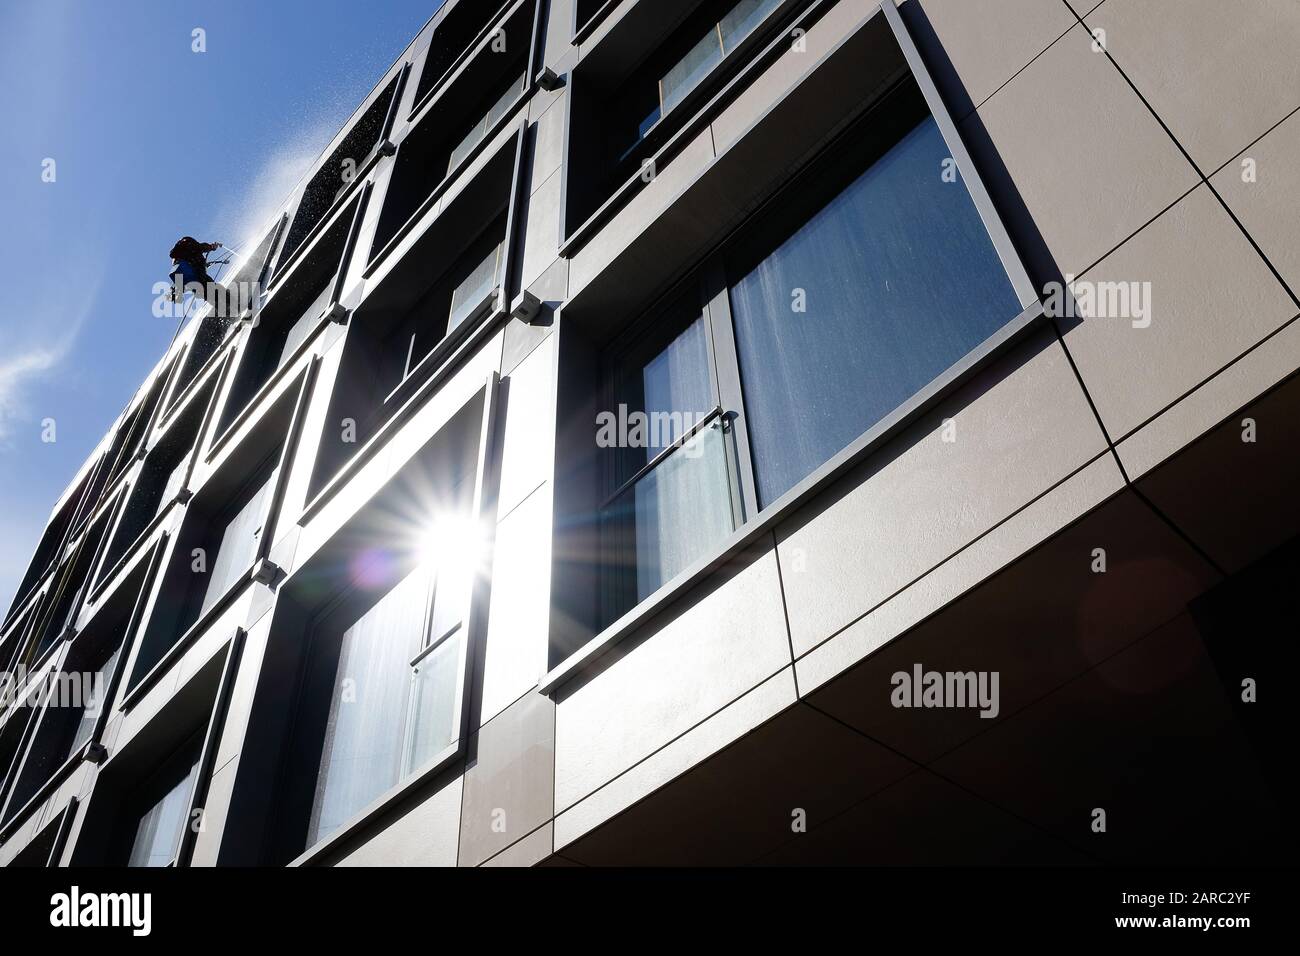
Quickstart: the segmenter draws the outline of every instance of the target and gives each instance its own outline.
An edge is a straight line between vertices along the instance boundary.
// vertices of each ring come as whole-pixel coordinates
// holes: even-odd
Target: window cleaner
[[[189,236],[184,236],[174,244],[169,253],[174,265],[173,271],[170,275],[173,285],[172,296],[173,301],[179,301],[182,290],[193,290],[192,286],[197,283],[203,292],[198,296],[207,302],[210,288],[214,281],[208,274],[209,262],[206,255],[223,248],[220,242],[202,243]]]

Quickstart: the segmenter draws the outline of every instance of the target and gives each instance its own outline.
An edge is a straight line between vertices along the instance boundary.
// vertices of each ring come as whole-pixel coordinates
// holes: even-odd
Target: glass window
[[[716,24],[690,51],[667,72],[660,82],[661,108],[663,114],[668,113],[706,76],[721,62],[723,54]]]
[[[127,863],[129,867],[166,867],[174,864],[189,815],[189,806],[197,776],[200,753],[200,741],[195,739],[169,761],[165,767],[138,792],[133,803],[135,808],[131,813],[134,823]]]
[[[308,835],[309,845],[327,836],[399,780],[402,768],[404,726],[408,704],[409,661],[419,650],[424,636],[425,614],[430,581],[427,570],[417,569],[338,635],[336,657],[327,650],[312,662],[316,666],[333,670],[333,682]]]
[[[694,293],[606,352],[607,414],[617,418],[616,434],[596,420],[605,495],[599,507],[600,626],[606,626],[715,550],[741,523],[775,501],[902,406],[1021,314],[1020,300],[965,184],[952,170],[951,153],[916,84],[900,86],[699,271]],[[771,11],[769,3],[736,3],[718,25],[718,42],[725,51]]]
[[[729,53],[743,42],[780,2],[780,0],[741,0],[723,16],[719,24],[719,36],[724,53]]]
[[[639,131],[641,139],[665,116],[677,106],[722,62],[723,58],[741,44],[779,4],[782,0],[741,0],[728,9],[719,21],[711,23],[698,41],[665,72],[658,84],[658,101],[652,111],[640,124]]]
[[[496,243],[470,271],[468,275],[454,288],[452,295],[448,331],[453,330],[480,306],[488,295],[496,289],[500,282],[500,276],[504,246],[504,241]]]
[[[757,262],[732,264],[731,307],[760,505],[769,504],[912,396],[1020,312],[1019,302],[964,184],[944,181],[940,174],[950,154],[933,119],[927,117]]]
[[[464,655],[463,619],[472,582],[472,557],[459,553],[424,561],[369,607],[352,598],[323,616],[314,628],[295,742],[295,762],[314,771],[309,795],[290,796],[288,806],[299,803],[308,817],[305,846],[326,839],[376,799],[444,752],[460,736],[459,691]]]
[[[313,301],[287,331],[276,361],[271,370],[283,367],[315,328],[327,305],[333,288],[332,280],[322,288]]]
[[[633,345],[618,362],[612,391],[615,407],[608,412],[607,427],[600,440],[612,465],[608,482],[612,493],[600,513],[605,570],[601,617],[608,624],[699,558],[735,528],[737,503],[725,419],[715,413],[719,403],[711,368],[707,323],[690,299],[671,308],[656,326],[669,331]]]
[[[481,117],[477,120],[462,139],[451,151],[448,162],[447,171],[449,173],[456,169],[474,150],[498,121],[502,119],[511,105],[516,101],[523,87],[525,74],[521,73],[509,83]]]
[[[607,624],[649,596],[696,561],[736,528],[735,495],[723,419],[716,417],[676,447],[610,501],[600,513],[607,557],[607,572],[603,616]]]
[[[65,749],[60,764],[88,742],[101,713],[110,703],[107,699],[108,688],[121,654],[121,645],[118,645],[104,663],[94,671],[90,678],[90,684],[84,688],[85,697],[80,701],[80,713],[70,743]]]
[[[273,468],[269,473],[233,513],[228,513],[216,552],[207,554],[209,565],[209,579],[197,620],[213,607],[250,568],[257,554],[258,546],[262,534],[265,514],[276,472]]]
[[[500,215],[452,264],[443,276],[416,304],[407,315],[385,338],[377,377],[382,384],[384,396],[388,396],[456,329],[480,312],[491,300],[491,294],[501,286],[504,278],[507,219]]]
[[[406,773],[411,773],[427,764],[454,743],[459,735],[457,707],[460,641],[444,640],[414,664],[412,675],[412,705],[410,741],[405,768]]]
[[[182,456],[169,473],[158,501],[154,509],[154,518],[169,506],[183,487],[190,458],[188,453]]]
[[[103,710],[109,703],[105,696],[120,655],[120,644],[96,667],[92,659],[89,669],[77,664],[67,666],[51,678],[32,744],[16,780],[5,813],[6,822],[22,810],[35,793],[88,742]]]

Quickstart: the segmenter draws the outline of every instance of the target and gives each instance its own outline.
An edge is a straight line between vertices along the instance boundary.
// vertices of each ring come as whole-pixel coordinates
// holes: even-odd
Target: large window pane
[[[691,50],[666,73],[660,84],[663,114],[668,113],[706,76],[722,61],[721,41],[715,25]]]
[[[1019,303],[964,185],[941,177],[949,153],[933,119],[927,117],[767,255],[731,266],[731,300],[760,504],[769,504],[1021,312]]]

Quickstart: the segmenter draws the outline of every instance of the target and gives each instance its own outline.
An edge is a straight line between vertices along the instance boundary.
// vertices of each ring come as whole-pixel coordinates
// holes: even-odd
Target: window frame
[[[451,194],[437,215],[413,228],[402,240],[417,250],[422,243],[439,241],[444,235],[456,235],[454,224],[462,202],[472,203],[492,177],[499,174],[510,185],[504,206],[493,206],[494,216],[486,221],[485,230],[502,211],[506,218],[506,232],[497,295],[487,295],[482,304],[445,335],[412,369],[402,382],[384,396],[375,395],[365,417],[355,416],[362,439],[342,454],[319,441],[308,484],[307,500],[298,519],[301,524],[318,514],[429,398],[511,315],[511,291],[518,288],[523,261],[521,243],[526,165],[527,118],[514,116],[493,140],[494,148],[486,151],[482,165]],[[400,266],[415,260],[406,255],[397,258],[386,254],[369,267],[374,269],[347,325],[342,367],[349,368],[349,349],[368,347],[353,340],[375,334],[371,316],[382,309],[388,281],[397,285],[412,279],[397,275]],[[330,417],[339,394],[336,388],[330,399]],[[433,282],[418,294],[423,297],[437,284]],[[378,338],[365,340],[378,346]]]
[[[436,580],[426,597],[424,646],[406,662],[411,667],[451,639],[460,638],[454,712],[457,735],[450,745],[420,766],[409,768],[395,785],[382,792],[324,838],[298,850],[287,866],[315,865],[327,859],[371,823],[385,816],[406,797],[427,785],[465,753],[470,731],[473,665],[484,638],[484,621],[491,588],[490,556],[465,593],[458,624],[439,635],[430,634],[435,610]],[[352,595],[351,587],[321,603],[300,602],[294,588],[336,562],[358,542],[352,537],[367,508],[376,507],[420,470],[425,451],[408,461],[337,533],[283,583],[271,632],[286,649],[291,645],[301,648],[292,667],[297,679],[287,720],[279,730],[275,748],[250,754],[250,762],[261,769],[248,772],[276,775],[276,785],[265,811],[268,828],[282,829],[285,810],[284,774],[288,765],[283,755],[289,753],[301,718],[305,688],[303,679],[312,657],[303,640],[316,641],[315,629],[321,619],[337,611]],[[455,439],[452,429],[473,428],[477,443],[472,462],[455,487],[467,484],[466,512],[481,530],[483,555],[491,556],[495,530],[498,466],[493,451],[499,427],[500,375],[492,370],[483,384],[443,421],[429,443]],[[268,837],[257,862],[288,855],[281,837]],[[257,719],[258,699],[255,695],[253,721]],[[257,759],[272,761],[264,766],[255,764]],[[461,423],[462,414],[475,416]]]
[[[180,525],[174,532],[164,533],[159,541],[162,568],[156,577],[145,623],[136,638],[122,678],[127,683],[121,706],[125,710],[137,704],[256,579],[259,568],[268,563],[276,532],[286,519],[284,504],[292,462],[298,450],[307,411],[322,362],[318,355],[298,373],[297,381],[279,395],[246,438],[206,477],[187,507]],[[257,545],[251,562],[206,611],[202,611],[172,639],[147,669],[140,670],[140,655],[147,646],[151,649],[164,625],[173,632],[187,614],[196,595],[188,591],[182,603],[163,612],[157,607],[158,591],[175,579],[175,563],[190,564],[190,549],[211,541],[209,524],[217,515],[225,513],[250,486],[248,477],[227,483],[230,475],[249,470],[237,454],[247,451],[251,456],[261,440],[278,443],[276,451],[256,458],[251,470],[270,466],[267,493]],[[222,504],[210,507],[207,498],[222,492]],[[213,555],[207,556],[211,573]]]
[[[657,179],[725,105],[786,50],[789,33],[797,28],[810,29],[838,0],[782,0],[756,27],[685,94],[682,100],[645,131],[644,135],[601,175],[616,176],[620,167],[628,166],[627,175],[611,187],[603,199],[581,212],[575,209],[569,181],[573,174],[571,156],[591,154],[590,133],[580,151],[574,129],[575,109],[573,97],[589,87],[590,60],[601,58],[608,34],[583,54],[571,73],[564,134],[565,173],[560,206],[560,256],[572,258],[639,193]],[[620,91],[631,78],[667,44],[672,43],[683,24],[678,24],[630,70],[620,75],[617,87]],[[613,105],[615,97],[601,96],[597,112]],[[610,33],[619,31],[627,17],[612,22]],[[654,176],[643,176],[646,163],[652,164]],[[628,161],[634,156],[638,163],[634,169]],[[602,13],[599,20],[606,22],[610,14]],[[705,4],[698,3],[689,16]],[[585,117],[590,124],[590,104]]]
[[[870,455],[952,393],[980,369],[1043,323],[1045,312],[1036,290],[955,124],[893,0],[883,0],[876,13],[884,16],[909,70],[893,89],[883,92],[864,113],[764,202],[695,268],[663,295],[626,330],[599,352],[600,396],[608,403],[607,360],[633,330],[651,322],[693,285],[698,288],[715,353],[714,368],[725,414],[733,412],[738,448],[750,452],[730,301],[730,287],[725,269],[726,256],[747,239],[746,226],[782,203],[824,164],[842,154],[847,142],[870,121],[873,112],[907,82],[915,83],[953,161],[1021,310],[893,410],[771,502],[760,508],[752,456],[739,468],[746,520],[692,564],[614,621],[599,624],[594,636],[558,662],[541,681],[540,692],[550,694],[675,600]]]

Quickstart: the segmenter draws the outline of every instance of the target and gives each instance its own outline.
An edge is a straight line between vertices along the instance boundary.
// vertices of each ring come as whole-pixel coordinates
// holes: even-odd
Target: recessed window
[[[353,227],[360,201],[356,201],[340,211],[291,272],[285,276],[276,291],[261,309],[237,364],[233,382],[219,418],[218,434],[223,434],[256,397],[277,372],[292,360],[301,346],[323,321],[324,311],[331,303],[339,270],[344,266],[343,259],[348,236]]]
[[[492,0],[454,0],[436,25],[421,71],[415,97],[417,111],[440,84],[461,61],[471,46],[485,37],[489,28],[510,3],[503,4]]]
[[[84,505],[87,490],[94,484],[94,479],[101,466],[97,463],[87,470],[73,491],[66,498],[46,527],[27,570],[17,590],[7,621],[58,556],[67,534]]]
[[[100,568],[100,580],[110,573],[132,545],[176,499],[184,484],[211,391],[201,400],[193,402],[148,453],[136,479],[127,494],[126,502]]]
[[[0,673],[11,674],[15,672],[18,663],[24,655],[39,605],[39,600],[23,614],[8,625],[3,641],[0,645]]]
[[[28,725],[36,709],[28,706],[30,699],[22,699],[15,702],[7,720],[0,727],[0,804],[5,800],[12,775],[19,763]]]
[[[80,538],[70,544],[68,556],[54,575],[39,612],[27,664],[38,662],[75,623],[82,608],[82,599],[87,593],[91,571],[95,568],[108,530],[112,522],[114,508],[105,510],[82,534]]]
[[[202,596],[196,619],[212,608],[239,580],[253,564],[261,538],[265,531],[264,521],[275,474],[274,468],[252,481],[239,500],[216,518],[215,525],[219,535],[213,537],[215,547],[211,552],[212,562],[206,583],[201,586]]]
[[[566,227],[570,235],[631,181],[644,175],[643,163],[654,157],[660,174],[673,157],[659,151],[706,100],[746,63],[775,25],[784,0],[705,0],[680,24],[656,23],[633,10],[577,67],[573,76]]]
[[[28,755],[16,780],[5,811],[6,822],[24,807],[42,785],[90,740],[95,728],[110,704],[109,693],[122,651],[122,632],[117,630],[76,649],[52,678]]]
[[[368,288],[349,321],[346,344],[320,443],[309,494],[319,491],[405,404],[407,400],[445,364],[451,355],[506,306],[511,279],[512,219],[521,136],[517,133],[499,144],[491,156],[412,240],[413,245]],[[346,433],[338,423],[353,423]]]
[[[452,172],[468,158],[489,133],[505,116],[522,92],[525,80],[522,70],[516,75],[512,74],[501,86],[480,116],[471,122],[466,132],[451,150],[448,162],[448,174]]]
[[[606,571],[602,596],[603,619],[609,621],[649,596],[735,528],[741,517],[726,420],[719,412],[721,399],[713,367],[707,322],[693,294],[661,315],[647,334],[611,358],[608,432],[597,440],[607,447],[606,486],[610,491],[601,509],[602,554]]]
[[[909,80],[900,86],[703,267],[674,305],[654,311],[604,348],[596,425],[601,490],[598,626],[608,625],[720,546],[739,525],[759,514],[1022,314],[1020,299],[962,179],[943,175],[952,155],[917,86]]]
[[[167,867],[176,865],[183,835],[190,822],[190,805],[198,772],[201,750],[201,736],[197,735],[166,760],[162,766],[125,799],[120,820],[120,861],[129,867]]]
[[[361,180],[359,173],[373,156],[380,142],[398,80],[394,78],[373,101],[314,175],[305,188],[280,254],[277,269],[281,271],[339,200]]]
[[[429,208],[432,199],[449,188],[505,124],[525,93],[532,47],[533,3],[516,3],[496,26],[501,36],[500,46],[479,49],[443,92],[421,112],[417,122],[400,141],[369,253],[370,262],[377,262]]]
[[[258,463],[250,460],[246,470],[230,468],[229,464],[202,488],[187,513],[166,576],[142,638],[131,678],[134,687],[196,623],[230,596],[237,585],[246,580],[260,552],[264,536],[271,531],[266,524],[278,472],[280,451],[278,446]]]
[[[630,152],[663,118],[684,101],[690,92],[722,62],[726,54],[737,48],[779,4],[781,0],[734,0],[717,21],[694,25],[699,36],[679,57],[677,49],[683,41],[679,39],[657,60],[668,65],[653,83],[652,106],[636,125],[637,138],[623,153]],[[634,79],[633,85],[643,85],[648,89],[657,70],[653,69]],[[708,17],[714,16],[723,8],[715,3]],[[689,27],[682,37],[693,36]]]
[[[455,262],[442,281],[435,286],[392,333],[384,348],[381,390],[388,394],[398,387],[442,341],[473,315],[489,308],[502,281],[506,221],[503,215],[487,229]]]
[[[347,606],[325,617],[315,629],[305,689],[308,708],[318,711],[303,723],[303,732],[324,722],[323,739],[301,740],[301,746],[320,750],[306,841],[309,846],[328,836],[385,791],[447,747],[458,734],[452,724],[459,645],[454,628],[436,640],[429,631],[429,604],[439,596],[428,569],[418,568],[364,612]]]
[[[479,554],[477,523],[470,516],[472,481],[464,479],[450,495],[436,495],[436,478],[420,492],[437,500],[435,519],[412,518],[402,531],[385,535],[388,543],[349,548],[344,560],[352,586],[340,598],[313,616],[306,629],[306,657],[281,806],[282,855],[287,859],[333,835],[403,781],[438,764],[460,738],[464,672],[467,650],[466,621]],[[386,524],[395,520],[385,505]]]

